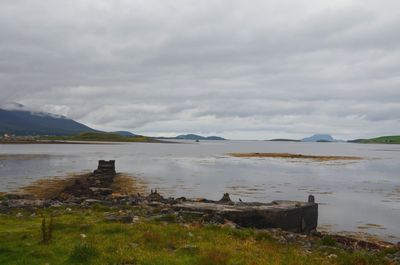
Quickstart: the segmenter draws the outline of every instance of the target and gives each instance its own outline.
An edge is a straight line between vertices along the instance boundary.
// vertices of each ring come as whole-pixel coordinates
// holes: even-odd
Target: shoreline
[[[35,181],[29,185],[22,187],[13,192],[0,192],[0,206],[6,202],[5,198],[9,198],[13,204],[10,208],[50,208],[54,206],[52,204],[70,206],[85,205],[93,203],[98,203],[110,206],[117,206],[121,203],[129,201],[135,205],[140,201],[149,201],[144,204],[139,203],[142,207],[149,202],[158,202],[170,204],[183,201],[194,202],[213,202],[203,198],[165,198],[155,190],[155,194],[149,192],[148,184],[136,177],[121,173],[116,174],[113,184],[108,188],[100,188],[99,192],[106,192],[107,196],[96,197],[95,199],[88,195],[77,194],[63,195],[63,190],[76,184],[73,183],[84,183],[91,173],[83,173],[79,174],[74,174],[64,177],[56,177],[48,179],[40,179]],[[393,245],[394,243],[385,240],[381,237],[366,232],[362,233],[358,233],[347,231],[334,232],[328,229],[323,229],[317,233],[325,235],[351,239],[374,244]]]
[[[210,201],[205,199],[165,198],[155,190],[147,193],[148,187],[131,176],[116,173],[107,165],[110,161],[93,172],[49,180],[41,180],[21,189],[21,194],[0,193],[0,239],[0,260],[5,263],[30,257],[30,262],[37,263],[50,262],[54,264],[76,263],[83,264],[95,264],[107,261],[113,264],[176,264],[176,260],[188,260],[187,264],[232,264],[228,261],[242,259],[251,262],[239,264],[268,264],[272,258],[280,264],[337,264],[396,264],[400,259],[400,245],[381,241],[365,241],[342,235],[311,230],[307,233],[299,233],[287,231],[277,228],[249,228],[243,227],[217,213],[211,214],[180,210],[176,206],[183,202],[195,204],[212,202],[221,206],[240,204],[229,201],[226,195],[219,201]],[[32,251],[39,253],[46,251],[46,256],[31,256]],[[93,187],[98,179],[102,182],[101,186]],[[113,253],[124,253],[109,255],[111,248]],[[113,182],[107,182],[112,176]],[[18,257],[12,254],[18,251]],[[273,250],[266,254],[265,250]]]
[[[88,140],[84,141],[64,140],[15,140],[0,141],[0,145],[3,144],[9,145],[16,144],[69,144],[96,144],[111,145],[115,144],[136,143],[169,143],[174,144],[179,142],[165,141],[164,141],[153,139],[155,140],[141,141],[104,141]]]

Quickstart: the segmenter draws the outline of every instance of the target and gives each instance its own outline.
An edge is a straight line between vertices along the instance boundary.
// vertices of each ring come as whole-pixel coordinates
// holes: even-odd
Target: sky
[[[196,133],[206,135],[219,135],[231,139],[301,138],[317,133],[328,133],[339,139],[349,139],[400,134],[400,1],[396,0],[298,0],[294,1],[240,0],[120,0],[116,1],[102,0],[0,0],[0,106],[12,102],[21,103],[31,110],[64,115],[97,129],[110,131],[125,130],[152,136],[170,136],[183,133]]]

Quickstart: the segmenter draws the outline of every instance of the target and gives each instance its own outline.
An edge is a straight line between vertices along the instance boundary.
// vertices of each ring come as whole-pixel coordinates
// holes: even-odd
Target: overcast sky
[[[215,134],[234,139],[300,138],[316,133],[330,133],[336,138],[348,139],[381,135],[400,134],[400,1],[373,0],[330,0],[252,1],[222,0],[217,1],[197,0],[122,0],[48,1],[0,0],[0,103],[19,102],[31,109],[65,115],[100,130],[125,130],[150,135],[173,135],[183,133]]]

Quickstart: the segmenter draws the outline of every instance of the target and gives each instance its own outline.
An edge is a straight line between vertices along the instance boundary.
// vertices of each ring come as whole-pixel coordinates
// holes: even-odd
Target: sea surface
[[[0,145],[0,192],[11,191],[28,184],[38,179],[54,177],[64,177],[71,173],[91,171],[97,167],[97,159],[116,159],[117,172],[124,172],[137,177],[148,183],[148,188],[156,188],[165,196],[205,197],[211,199],[220,199],[223,193],[228,192],[234,200],[269,202],[282,199],[306,201],[309,194],[314,194],[319,205],[319,229],[365,235],[376,235],[383,239],[395,242],[400,240],[400,145],[393,145],[334,143],[309,143],[253,141],[202,141],[198,143],[186,141],[176,144],[144,143],[103,144],[43,144],[21,145]],[[336,161],[322,162],[274,158],[236,158],[226,155],[231,152],[281,152],[318,155],[360,156],[366,159],[357,161]]]

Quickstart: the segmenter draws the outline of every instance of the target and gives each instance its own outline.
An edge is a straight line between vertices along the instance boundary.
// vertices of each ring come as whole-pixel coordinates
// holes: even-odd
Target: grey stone
[[[101,200],[93,199],[85,199],[84,202],[84,204],[89,204],[98,203],[102,203],[102,201]]]
[[[109,215],[104,218],[106,221],[117,222],[128,223],[132,223],[134,220],[134,216],[132,215]]]
[[[207,215],[216,216],[220,216],[224,219],[229,220],[243,227],[264,228],[281,228],[288,231],[297,232],[307,232],[316,229],[318,217],[318,204],[314,203],[289,201],[275,201],[269,204],[257,203],[241,203],[236,205],[224,204],[217,202],[212,203],[200,202],[195,202],[184,202],[172,205],[173,209],[179,211],[185,211],[202,212]]]
[[[112,194],[112,189],[110,188],[105,188],[93,187],[88,188],[90,189],[93,194],[93,195],[98,196],[98,195],[103,196],[107,196]]]
[[[44,200],[40,200],[36,199],[37,200],[17,199],[11,199],[13,200],[8,200],[8,207],[11,208],[24,208],[39,207],[43,207],[45,202]]]
[[[224,193],[222,198],[221,198],[219,202],[225,203],[229,203],[233,201],[230,199],[229,193]]]

